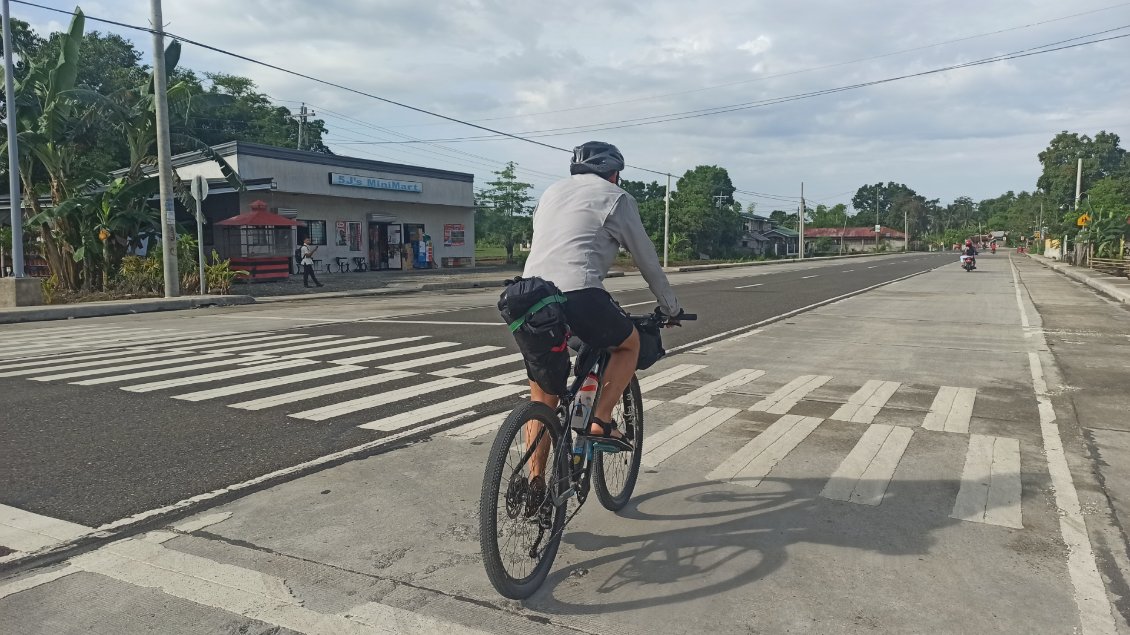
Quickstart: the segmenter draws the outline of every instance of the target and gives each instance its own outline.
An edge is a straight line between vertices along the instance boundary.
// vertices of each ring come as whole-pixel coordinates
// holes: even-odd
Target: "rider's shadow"
[[[563,542],[574,550],[567,559],[582,558],[553,572],[539,592],[526,603],[539,611],[564,614],[593,614],[632,610],[710,597],[754,583],[782,567],[789,558],[789,548],[803,543],[832,546],[885,555],[926,555],[936,541],[932,532],[960,522],[948,516],[960,483],[955,480],[900,481],[896,491],[888,491],[880,507],[829,500],[818,496],[827,479],[766,478],[755,488],[712,481],[680,485],[640,495],[619,514],[624,521],[603,523],[604,527],[649,528],[647,533],[591,533],[574,527],[564,533]],[[592,590],[594,576],[602,602],[572,602],[571,580],[574,575],[585,575],[585,585]]]

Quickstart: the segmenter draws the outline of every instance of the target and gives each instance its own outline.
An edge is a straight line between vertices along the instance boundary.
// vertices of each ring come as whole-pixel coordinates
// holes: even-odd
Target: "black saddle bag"
[[[538,277],[518,278],[508,282],[499,299],[498,306],[501,316],[513,335],[523,358],[529,378],[534,381],[545,391],[555,396],[565,393],[569,371],[568,334],[566,317],[562,304],[568,300],[555,285]]]

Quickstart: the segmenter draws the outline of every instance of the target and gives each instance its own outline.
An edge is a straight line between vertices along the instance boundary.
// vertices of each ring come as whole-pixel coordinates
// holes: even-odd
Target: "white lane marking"
[[[1096,565],[1096,560],[1063,446],[1055,412],[1050,397],[1039,353],[1032,350],[1029,354],[1029,364],[1040,417],[1041,434],[1056,504],[1060,511],[1059,522],[1062,537],[1068,548],[1067,567],[1074,590],[1082,631],[1086,635],[1098,634],[1105,635],[1117,633],[1105,587]],[[1018,291],[1016,295],[1022,326],[1030,324],[1019,290],[1018,272],[1009,253],[1009,262]],[[1046,338],[1042,332],[1038,332],[1039,348],[1047,350]]]
[[[48,547],[75,540],[92,532],[92,528],[62,520],[41,515],[5,505],[0,505],[0,545],[22,552],[33,552]]]
[[[819,426],[823,420],[815,417],[804,417],[796,415],[784,415],[741,449],[737,451],[707,475],[707,479],[733,482],[755,488],[782,459]]]
[[[292,384],[330,376],[345,376],[353,372],[367,370],[358,366],[334,366],[295,374],[291,374],[249,382],[177,395],[171,397],[180,400],[195,402]]]
[[[807,279],[811,278],[818,277],[818,274],[813,274],[815,275],[802,276],[801,279]]]
[[[331,363],[349,365],[360,364],[376,360],[415,354],[416,353],[458,346],[459,344],[455,342],[433,342],[427,344],[368,354],[333,360],[327,360]]]
[[[845,270],[840,271],[842,272],[851,272],[856,271],[853,269],[849,269]]]
[[[738,286],[733,287],[736,289],[754,288],[753,287],[763,286],[763,283],[758,283],[754,284],[744,285]]]
[[[527,390],[527,386],[499,386],[446,401],[375,420],[357,427],[388,432],[403,429],[416,423],[425,421],[508,397]],[[460,381],[448,378],[440,381]]]
[[[969,443],[963,471],[960,489],[951,514],[952,518],[1022,529],[1020,490],[1020,459],[1019,440],[974,434],[969,436]]]
[[[1015,296],[1019,312],[1021,326],[1025,328],[1030,328],[1030,321],[1023,303],[1021,288],[1016,267],[1012,262],[1010,253],[1009,260],[1014,286]]]
[[[409,377],[416,376],[415,372],[393,371],[370,376],[356,378],[324,386],[318,386],[288,393],[260,398],[230,405],[233,408],[248,410],[258,410],[319,397],[326,395],[372,386]]]
[[[685,395],[678,397],[673,401],[680,403],[705,406],[709,404],[712,399],[730,389],[747,384],[764,375],[766,371],[749,369],[741,369],[703,386]]]
[[[43,382],[93,376],[164,366],[177,365],[203,360],[214,360],[221,357],[226,363],[230,363],[236,359],[214,353],[207,353],[191,356],[166,358],[134,363],[121,366],[112,366],[97,368],[89,368],[48,375],[30,377],[29,380]]]
[[[522,369],[494,377],[483,379],[484,382],[495,384],[511,384],[520,381],[526,381],[528,378],[528,374],[526,370]]]
[[[503,412],[481,418],[444,432],[443,436],[460,440],[469,440],[474,439],[499,429],[510,412]]]
[[[835,420],[848,421],[856,423],[871,423],[885,404],[901,385],[900,382],[869,380],[855,393],[830,418]]]
[[[389,392],[371,395],[291,414],[290,417],[314,421],[321,421],[358,411],[412,398],[432,392],[455,387],[469,382],[470,380],[458,378],[447,378],[405,387]]]
[[[205,374],[121,387],[122,390],[133,392],[148,392],[202,383],[224,380],[236,377],[266,372],[300,367],[308,364],[308,360],[283,360],[270,363],[249,366],[212,373]]]
[[[811,392],[828,382],[832,378],[829,376],[801,375],[749,408],[750,411],[762,411],[774,414],[785,414]]]
[[[373,320],[365,320],[366,323],[404,324],[442,325],[460,325],[483,326],[506,326],[506,324],[500,321],[496,322],[472,322],[450,321],[405,320],[387,319],[375,319]]]
[[[704,407],[681,419],[649,438],[641,461],[643,465],[654,468],[737,414],[740,409],[732,408],[722,408]]]
[[[165,375],[176,374],[203,369],[236,364],[243,366],[246,360],[224,356],[216,356],[220,358],[204,362],[137,372],[124,374],[114,374],[109,376],[70,382],[75,385],[97,385]],[[113,371],[128,370],[125,368],[117,368]],[[197,359],[206,359],[210,356],[202,356]]]
[[[913,434],[912,429],[899,426],[877,424],[870,425],[858,442],[832,475],[821,493],[822,497],[860,504],[876,506],[881,504],[888,486]]]
[[[905,280],[924,273],[928,273],[931,270],[923,270],[856,290],[823,300],[764,319],[755,323],[742,326],[709,336],[668,349],[668,354],[672,354],[710,342],[733,339],[734,335],[743,334],[749,331],[813,309],[829,305],[844,299],[862,294],[875,289]]]
[[[648,399],[644,398],[643,401],[643,409],[645,412],[650,410],[667,402],[662,400],[652,399]]]
[[[329,343],[325,342],[315,342],[305,344],[284,346],[277,348],[267,348],[255,350],[252,353],[256,355],[273,355],[292,354],[297,351],[306,351],[319,348],[324,347]],[[379,339],[375,336],[358,336],[338,339],[333,342],[333,345],[369,341]],[[296,357],[302,355],[291,355]]]
[[[0,373],[0,377],[13,377],[43,373],[55,373],[61,371],[68,371],[76,369],[90,368],[128,362],[146,361],[167,358],[175,359],[184,355],[181,353],[169,351],[165,352],[150,352],[132,351],[130,355],[123,357],[109,358],[57,365],[19,369]]]
[[[871,269],[873,269],[877,267],[878,266],[869,266],[866,268]]]
[[[929,430],[964,434],[968,431],[977,392],[974,388],[961,387],[941,386],[922,424],[923,428]]]
[[[629,304],[622,304],[620,308],[628,308],[645,305],[651,304],[655,304],[657,302],[654,300],[645,301]]]
[[[402,633],[407,634],[444,633],[450,635],[488,635],[481,631],[403,609],[369,602],[350,608],[343,614],[320,613],[304,606],[302,601],[294,596],[285,580],[262,572],[170,549],[161,544],[161,535],[155,540],[143,538],[121,541],[72,559],[69,569],[91,572],[138,587],[157,589],[169,596],[298,632],[315,634],[358,635],[365,633]]]
[[[643,378],[639,380],[641,393],[645,393],[704,369],[706,365],[690,364],[680,364]]]
[[[491,345],[486,345],[472,348],[453,351],[437,355],[388,364],[383,364],[378,367],[387,370],[405,370],[429,365],[460,358],[470,357],[499,350],[503,347]]]
[[[485,360],[461,366],[458,366],[434,371],[428,374],[440,376],[457,376],[498,366],[521,362],[522,358],[522,354],[513,354]]]

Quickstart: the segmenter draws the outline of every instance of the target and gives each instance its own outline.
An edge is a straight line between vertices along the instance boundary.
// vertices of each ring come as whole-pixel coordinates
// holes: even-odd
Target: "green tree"
[[[771,222],[774,226],[783,226],[787,227],[791,223],[794,228],[796,224],[795,217],[797,215],[781,210],[775,210],[770,213],[769,218]]]
[[[677,257],[695,257],[701,254],[714,257],[731,252],[740,238],[741,222],[741,206],[733,200],[734,187],[727,171],[722,167],[700,165],[684,174],[678,181],[671,203],[671,231],[688,237],[691,253],[680,253]]]
[[[508,262],[514,262],[514,247],[531,236],[532,228],[530,215],[532,211],[531,204],[533,200],[530,192],[533,188],[532,184],[519,181],[516,176],[517,163],[511,161],[501,170],[494,172],[496,179],[486,184],[487,189],[479,193],[476,199],[476,240],[488,244],[502,245],[506,250]]]
[[[830,207],[823,205],[817,205],[810,215],[811,219],[806,221],[806,225],[815,228],[842,228],[848,220],[847,208],[843,203]]]
[[[897,206],[895,202],[902,201],[904,206],[919,195],[905,184],[891,182],[860,186],[852,200],[852,205],[856,212],[856,225],[869,226],[876,224],[876,209],[878,208],[878,223],[891,228],[902,227],[903,221],[903,210]]]
[[[662,185],[655,181],[651,182],[623,180],[620,187],[634,197],[638,204],[642,221],[654,244],[661,246],[663,237],[663,221],[665,210],[666,186]]]
[[[1102,131],[1092,137],[1063,131],[1053,138],[1046,149],[1037,155],[1043,169],[1037,181],[1037,187],[1046,194],[1049,207],[1054,210],[1060,210],[1064,221],[1073,223],[1075,216],[1075,197],[1077,162],[1079,158],[1083,158],[1082,183],[1084,191],[1089,190],[1094,183],[1112,176],[1130,177],[1130,161],[1125,150],[1120,147],[1120,140],[1118,134]]]
[[[1130,212],[1130,178],[1122,177],[1107,177],[1095,183],[1087,192],[1087,201],[1089,209],[1096,211],[1102,211],[1111,212],[1125,216]]]

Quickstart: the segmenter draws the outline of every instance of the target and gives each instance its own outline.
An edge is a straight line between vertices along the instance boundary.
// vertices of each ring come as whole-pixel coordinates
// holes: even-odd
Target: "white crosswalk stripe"
[[[458,376],[492,368],[502,365],[516,364],[522,361],[523,358],[521,354],[512,354],[471,363],[463,366],[457,366],[435,371],[432,374],[440,376]]]
[[[260,345],[266,342],[276,343],[279,341],[291,340],[295,339],[295,334],[252,333],[228,339],[225,343],[240,344],[251,344]],[[206,339],[199,342],[193,342],[182,344],[173,344],[170,346],[176,350],[197,350],[203,348],[208,349],[217,345],[215,340]]]
[[[820,495],[826,498],[874,506],[881,504],[896,468],[912,438],[913,430],[905,427],[875,424],[870,426],[834,473]]]
[[[951,516],[956,519],[1022,529],[1019,439],[1004,438],[974,434],[969,436],[969,444],[961,480],[961,486]]]
[[[277,387],[297,383],[301,383],[320,378],[334,376],[341,376],[354,371],[364,371],[364,367],[335,365],[330,367],[272,378],[237,384],[173,396],[174,399],[189,401],[201,401]]]
[[[656,373],[643,377],[639,381],[641,393],[646,393],[655,389],[691,375],[707,367],[706,366],[697,364],[680,364]]]
[[[142,353],[149,349],[132,347],[128,348],[117,349],[92,353],[85,353],[75,354],[71,352],[37,359],[12,363],[2,363],[0,366],[6,373],[17,369],[49,366],[63,361],[72,362],[87,361],[101,359],[109,359]],[[0,376],[10,376],[1,374]]]
[[[55,381],[109,374],[117,374],[122,372],[164,366],[174,365],[173,372],[181,372],[180,368],[184,365],[207,360],[219,360],[217,364],[230,364],[231,360],[223,355],[208,353],[193,356],[169,358],[145,361],[119,366],[96,368],[90,368],[49,375],[31,377],[30,380],[40,382]]]
[[[454,359],[469,357],[498,350],[502,347],[489,345],[485,345],[477,347],[459,350],[422,358],[387,364],[379,365],[380,368],[388,370],[403,370],[425,366],[440,363]]]
[[[247,354],[268,356],[273,355],[284,355],[294,357],[309,357],[309,355],[302,353],[297,353],[297,351],[307,351],[320,349],[326,346],[328,342],[320,341],[321,342],[306,343],[279,347],[275,348],[257,349],[251,351]],[[379,338],[372,336],[359,336],[361,337],[342,338],[336,339],[333,344],[339,344],[354,343],[375,340]],[[302,341],[309,342],[321,338],[313,337]]]
[[[357,365],[382,359],[386,359],[446,348],[460,345],[455,342],[433,342],[416,346],[368,354],[341,359],[329,360],[331,363],[347,365]]]
[[[777,464],[815,430],[823,420],[819,418],[786,414],[717,467],[707,475],[707,479],[725,481],[756,488]]]
[[[293,342],[297,344],[320,340],[324,343],[327,340],[334,340],[339,339],[339,336],[333,335],[310,336],[302,334],[303,335],[291,335],[287,337],[278,339],[273,341],[272,345],[279,343],[280,341]],[[262,347],[262,342],[256,342],[254,343],[242,343],[238,345],[218,348],[209,350],[222,353],[233,353],[249,351],[253,351]]]
[[[114,374],[110,376],[71,382],[77,385],[82,385],[86,386],[120,382],[157,376],[177,374],[210,368],[232,365],[233,359],[224,355],[219,359],[193,364],[175,366],[170,368],[161,368],[124,374]],[[249,365],[259,363],[245,361],[241,364]],[[119,368],[115,371],[127,370],[125,368]],[[201,360],[207,356],[199,356]]]
[[[306,358],[321,357],[374,348],[383,348],[408,342],[424,339],[426,336],[393,338],[332,347],[315,351],[293,355],[295,357],[302,357]],[[342,359],[337,363],[345,363]]]
[[[55,373],[77,369],[111,365],[119,363],[130,362],[147,361],[165,358],[183,358],[184,354],[176,352],[143,352],[111,359],[98,359],[72,363],[66,363],[58,365],[51,365],[20,369],[0,373],[0,377],[14,377],[32,375],[43,373]]]
[[[854,394],[829,418],[837,420],[859,423],[871,423],[880,410],[900,386],[900,382],[869,380]]]
[[[405,428],[415,423],[420,423],[446,415],[512,396],[527,388],[520,386],[498,386],[480,392],[397,414],[392,416],[379,419],[358,426],[362,428],[390,432]],[[448,378],[440,381],[449,381],[456,378]]]
[[[434,381],[418,384],[379,394],[371,395],[296,413],[290,414],[290,417],[314,421],[321,421],[361,410],[365,410],[400,401],[465,384],[471,381],[459,378],[445,378]]]
[[[122,387],[122,389],[131,392],[147,392],[228,379],[235,377],[292,368],[307,364],[304,360],[282,360],[269,363],[252,365],[242,368],[231,369],[208,374],[184,377],[136,385]]]
[[[655,467],[676,453],[683,449],[737,414],[739,410],[735,408],[721,408],[703,407],[646,439],[645,448],[641,463],[648,467]]]
[[[830,376],[803,375],[794,379],[764,399],[751,406],[749,410],[766,412],[772,414],[786,414],[811,392],[831,380]]]
[[[523,369],[515,371],[494,377],[486,378],[482,380],[488,383],[499,384],[509,384],[519,382],[526,382],[528,378],[527,370]]]
[[[942,386],[939,390],[922,425],[924,429],[936,431],[950,432],[963,434],[968,432],[976,397],[976,389],[946,386]]]
[[[443,433],[443,436],[460,440],[466,440],[475,439],[491,432],[496,432],[509,414],[509,412],[502,412],[477,419],[447,431]]]
[[[414,376],[415,373],[400,371],[392,371],[370,376],[360,377],[325,386],[319,386],[291,392],[284,394],[265,397],[234,404],[229,407],[247,410],[259,410],[320,397],[326,395],[349,391],[361,388],[369,387]]]
[[[680,403],[705,406],[716,396],[725,392],[729,389],[738,387],[749,383],[764,375],[765,371],[760,370],[742,369],[709,383],[685,395],[678,397],[673,401]]]

